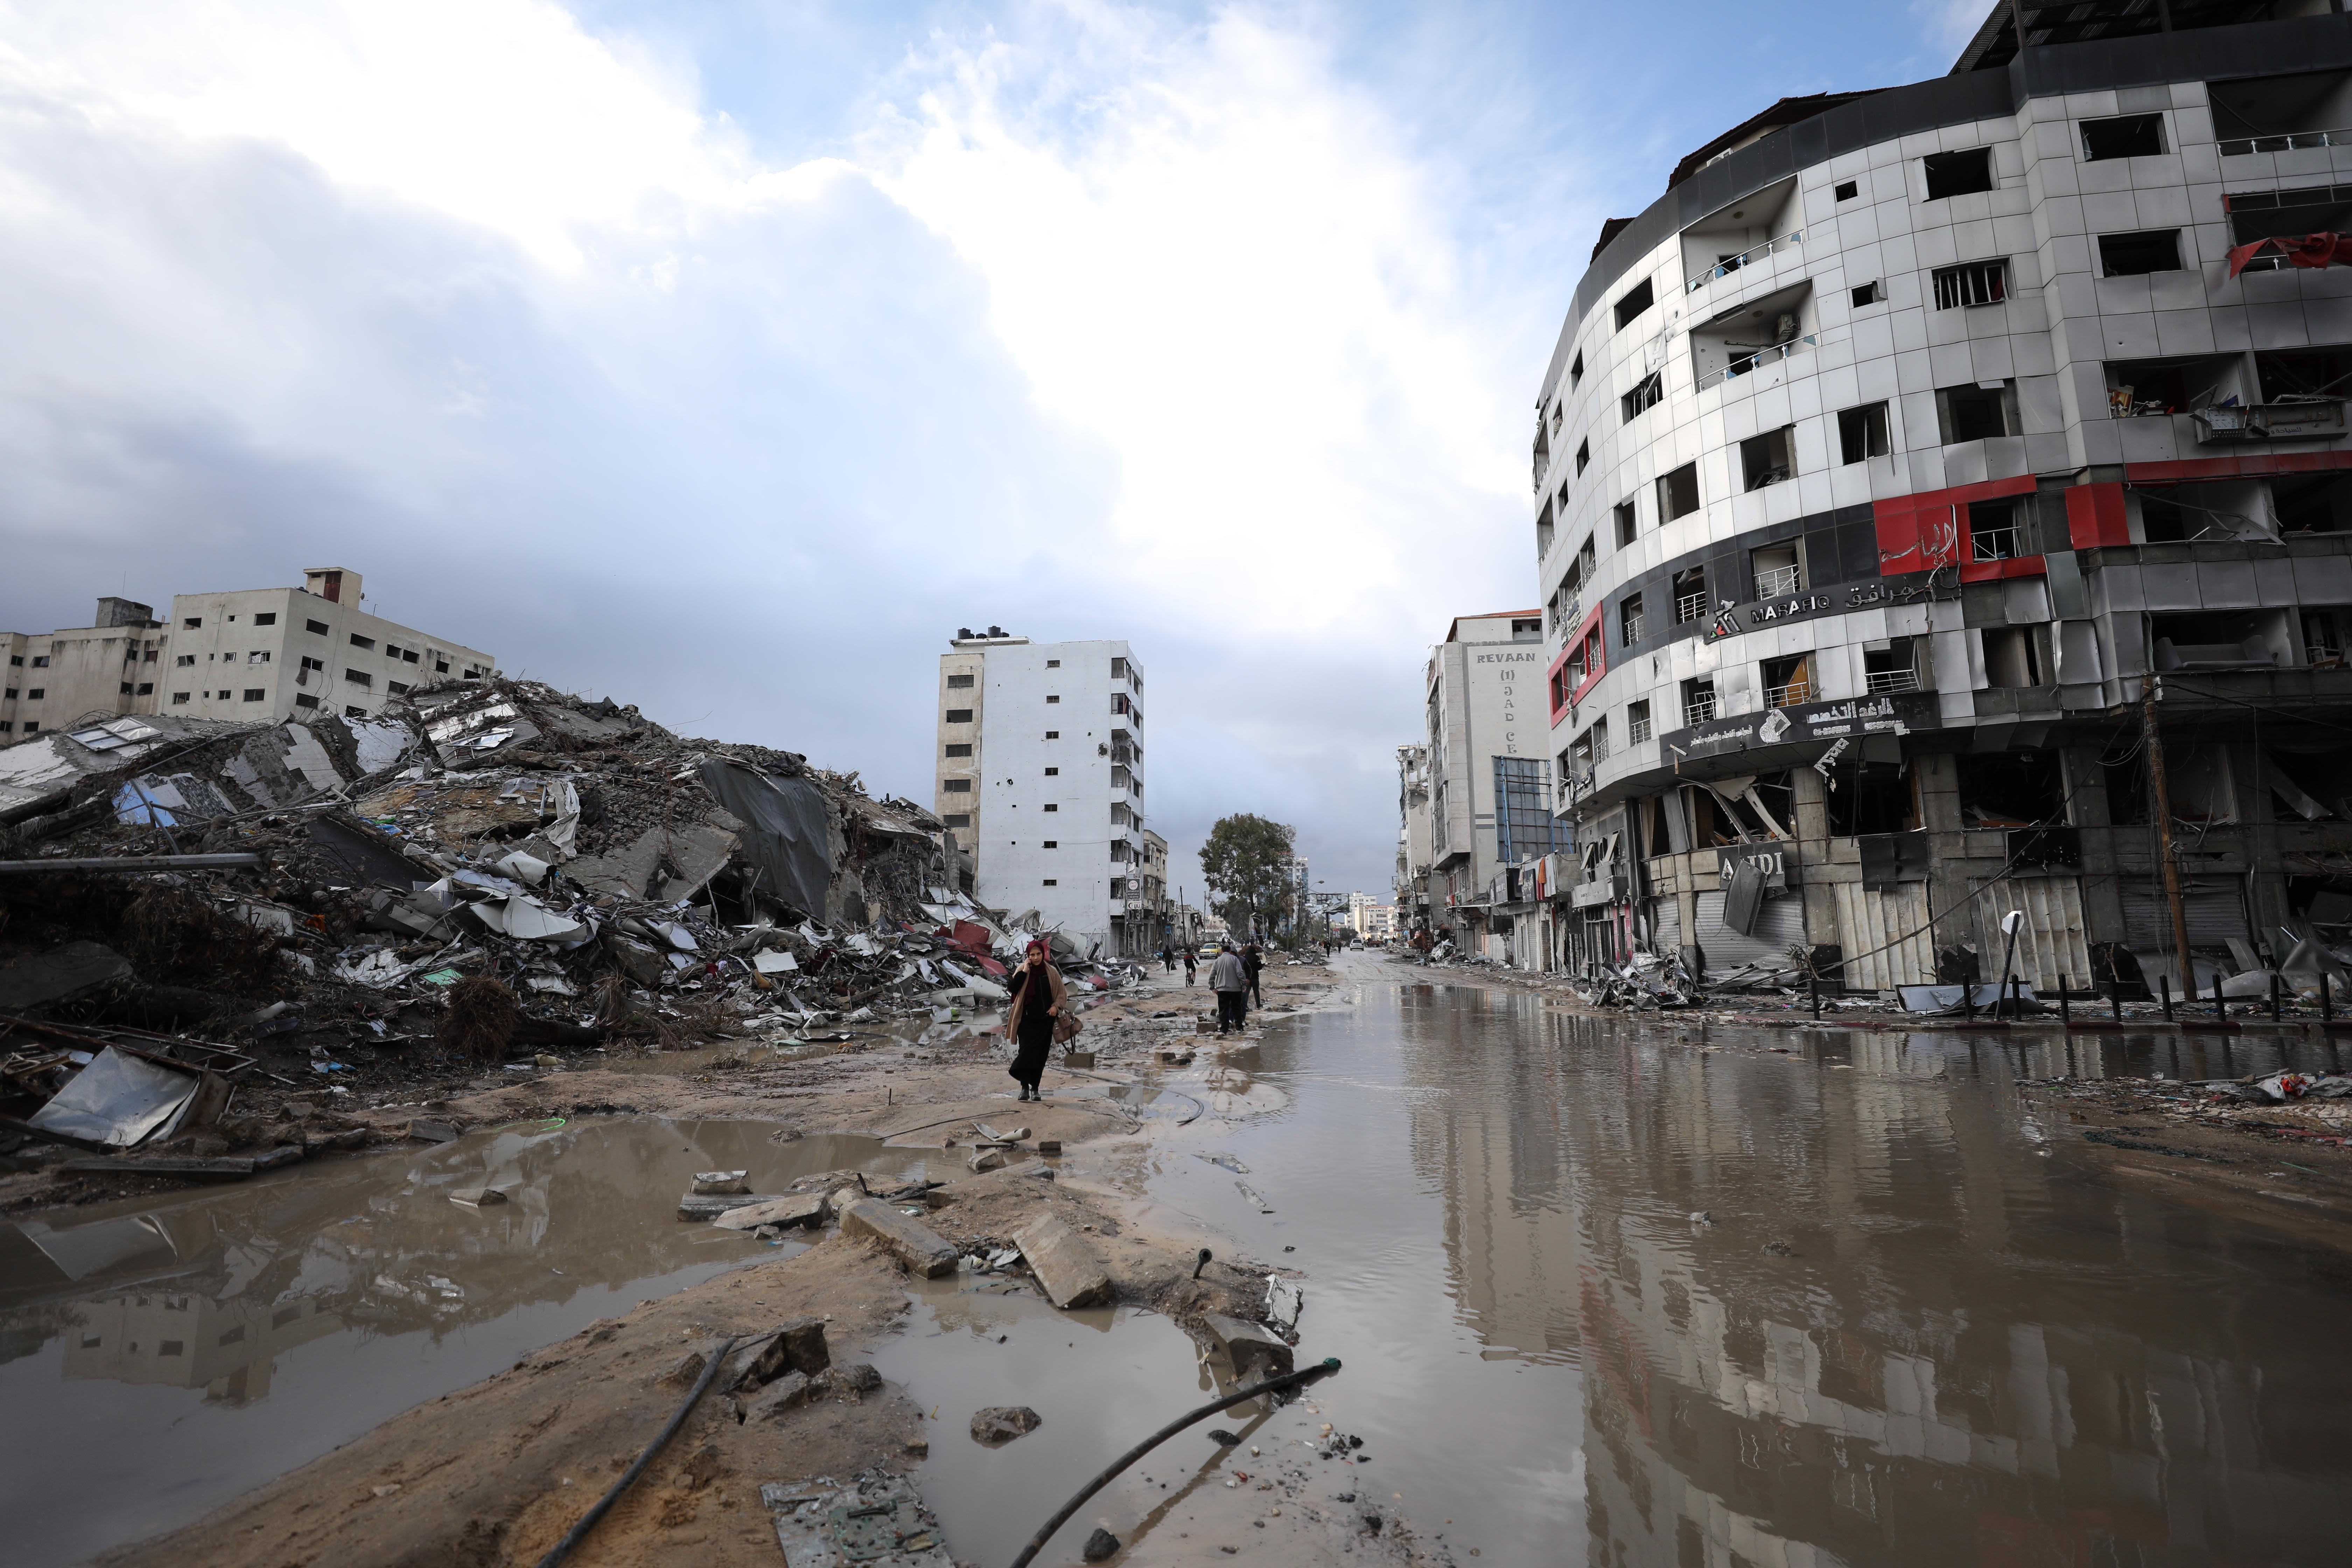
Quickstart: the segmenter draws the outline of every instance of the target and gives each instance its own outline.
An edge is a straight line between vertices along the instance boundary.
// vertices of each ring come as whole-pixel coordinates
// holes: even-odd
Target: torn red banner
[[[2269,249],[2284,256],[2292,267],[2318,269],[2332,265],[2352,266],[2352,237],[2323,232],[2298,236],[2268,237],[2231,248],[2228,252],[2229,276],[2235,279],[2258,254]]]

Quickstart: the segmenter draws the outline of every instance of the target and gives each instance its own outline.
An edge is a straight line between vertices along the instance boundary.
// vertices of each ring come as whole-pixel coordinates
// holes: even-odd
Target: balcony
[[[1645,614],[1636,613],[1623,617],[1622,634],[1622,641],[1629,646],[1639,642],[1644,637],[1646,618]]]
[[[1912,668],[1869,672],[1865,678],[1866,693],[1872,695],[1917,691],[1922,689],[1920,679],[1916,671]]]
[[[1716,695],[1711,692],[1695,695],[1686,700],[1685,707],[1685,721],[1686,725],[1694,725],[1713,721],[1717,715],[1717,703]]]
[[[1639,746],[1653,739],[1653,725],[1649,716],[1645,710],[1640,715],[1632,719],[1629,723],[1629,744]]]
[[[1767,600],[1795,595],[1801,589],[1801,572],[1799,566],[1790,565],[1759,572],[1755,577],[1755,587],[1759,598]]]
[[[1810,679],[1801,679],[1779,686],[1767,688],[1763,693],[1767,709],[1780,709],[1799,706],[1814,700],[1815,694]]]
[[[1808,333],[1779,344],[1744,348],[1724,367],[1708,373],[1698,378],[1695,389],[1700,391],[1736,380],[1755,371],[1779,363],[1819,346],[1820,333]]]
[[[2334,147],[2352,147],[2352,129],[2334,129],[2227,139],[2220,141],[2220,155],[2226,157]]]
[[[1685,293],[1696,293],[1716,280],[1754,264],[1773,254],[1794,247],[1801,242],[1804,233],[1800,229],[1763,243],[1723,260],[1686,279]]]
[[[2232,444],[2286,439],[2329,439],[2345,432],[2344,399],[2329,397],[2308,397],[2273,403],[2226,407],[2214,405],[2190,411],[2200,444]]]
[[[1675,601],[1676,624],[1685,624],[1704,619],[1707,611],[1706,595],[1704,592],[1679,596]]]

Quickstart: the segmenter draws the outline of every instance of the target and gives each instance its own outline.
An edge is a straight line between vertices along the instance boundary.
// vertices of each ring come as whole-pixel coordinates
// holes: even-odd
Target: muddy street
[[[1098,1232],[1118,1302],[1059,1312],[1013,1272],[892,1278],[843,1239],[762,1238],[677,1219],[678,1192],[696,1170],[747,1169],[757,1192],[847,1169],[880,1181],[961,1173],[961,1152],[823,1128],[823,1110],[794,1101],[810,1135],[781,1140],[757,1118],[539,1117],[243,1186],[25,1218],[0,1238],[0,1405],[7,1409],[12,1562],[66,1565],[170,1531],[132,1560],[235,1561],[217,1542],[278,1529],[272,1490],[359,1499],[292,1560],[370,1560],[457,1532],[388,1445],[465,1390],[495,1427],[500,1369],[572,1366],[581,1391],[642,1380],[570,1348],[592,1322],[625,1323],[671,1345],[802,1294],[888,1390],[872,1415],[928,1436],[814,1427],[738,1457],[700,1512],[687,1484],[580,1562],[782,1560],[744,1482],[793,1480],[883,1442],[921,1492],[958,1563],[1003,1563],[1104,1457],[1232,1384],[1181,1328],[1205,1303],[1146,1285],[1145,1243],[1216,1253],[1206,1277],[1238,1290],[1260,1268],[1301,1287],[1297,1359],[1341,1358],[1343,1373],[1277,1411],[1226,1416],[1235,1447],[1184,1433],[1100,1494],[1040,1560],[1074,1563],[1092,1528],[1120,1539],[1119,1562],[1400,1560],[1622,1563],[2325,1561],[2352,1456],[2338,1419],[2352,1377],[2326,1348],[2352,1326],[2352,1268],[2325,1187],[2231,1199],[2216,1180],[2298,1184],[2313,1152],[2162,1158],[2088,1121],[2067,1087],[2184,1073],[2199,1042],[1629,1024],[1354,952],[1322,1004],[1183,1065],[1129,1066],[1139,1096],[1202,1113],[1113,1121],[1055,1163],[1071,1221]],[[487,1562],[534,1562],[552,1507],[528,1489]],[[995,1447],[965,1434],[974,1410],[1017,1404],[1043,1418],[1034,1434]],[[978,1193],[932,1215],[953,1237],[1003,1228],[984,1205],[1031,1201]],[[2231,1044],[2238,1070],[2294,1065],[2297,1044]],[[446,1194],[488,1176],[510,1201],[476,1210]],[[596,1439],[618,1453],[662,1395]],[[1047,1088],[1074,1107],[1108,1087],[1069,1077]],[[397,1501],[416,1516],[380,1537],[367,1512]],[[1361,1443],[1331,1457],[1326,1423]]]

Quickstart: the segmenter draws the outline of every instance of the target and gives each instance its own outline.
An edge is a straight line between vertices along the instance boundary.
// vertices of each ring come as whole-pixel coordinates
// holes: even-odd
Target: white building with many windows
[[[1681,951],[1714,971],[1807,947],[1825,973],[1869,989],[1993,970],[2000,915],[2025,911],[2018,962],[2030,984],[2126,984],[2187,970],[2160,879],[2140,698],[2156,689],[2173,817],[2194,829],[2179,857],[2194,963],[2234,973],[2305,922],[2352,919],[2352,753],[2343,743],[2352,711],[2352,456],[2343,416],[2352,362],[2352,19],[2316,5],[2085,4],[2000,4],[1948,76],[1879,91],[1785,100],[1686,157],[1647,212],[1606,225],[1539,388],[1534,470],[1549,724],[1563,805],[1589,826],[1560,957],[1621,958],[1635,944]]]
[[[985,634],[960,633],[940,660],[937,811],[959,841],[974,851],[978,900],[1014,916],[1034,909],[1045,929],[1059,929],[1084,950],[1136,956],[1156,951],[1160,939],[1152,889],[1146,887],[1141,674],[1126,642],[1105,640],[1037,644],[991,626]]]

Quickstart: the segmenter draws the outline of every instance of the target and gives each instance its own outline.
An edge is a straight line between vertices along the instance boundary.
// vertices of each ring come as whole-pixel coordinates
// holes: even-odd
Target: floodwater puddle
[[[452,1143],[291,1170],[247,1184],[0,1224],[0,1405],[16,1442],[0,1484],[12,1565],[66,1564],[186,1521],[424,1401],[468,1384],[597,1320],[781,1250],[747,1235],[677,1220],[676,1203],[697,1171],[744,1169],[755,1191],[782,1191],[796,1177],[842,1168],[919,1178],[928,1173],[921,1150],[887,1149],[876,1138],[828,1135],[776,1142],[767,1123],[633,1118],[534,1121],[473,1131]],[[450,1201],[453,1189],[500,1187],[508,1201],[478,1208]]]

